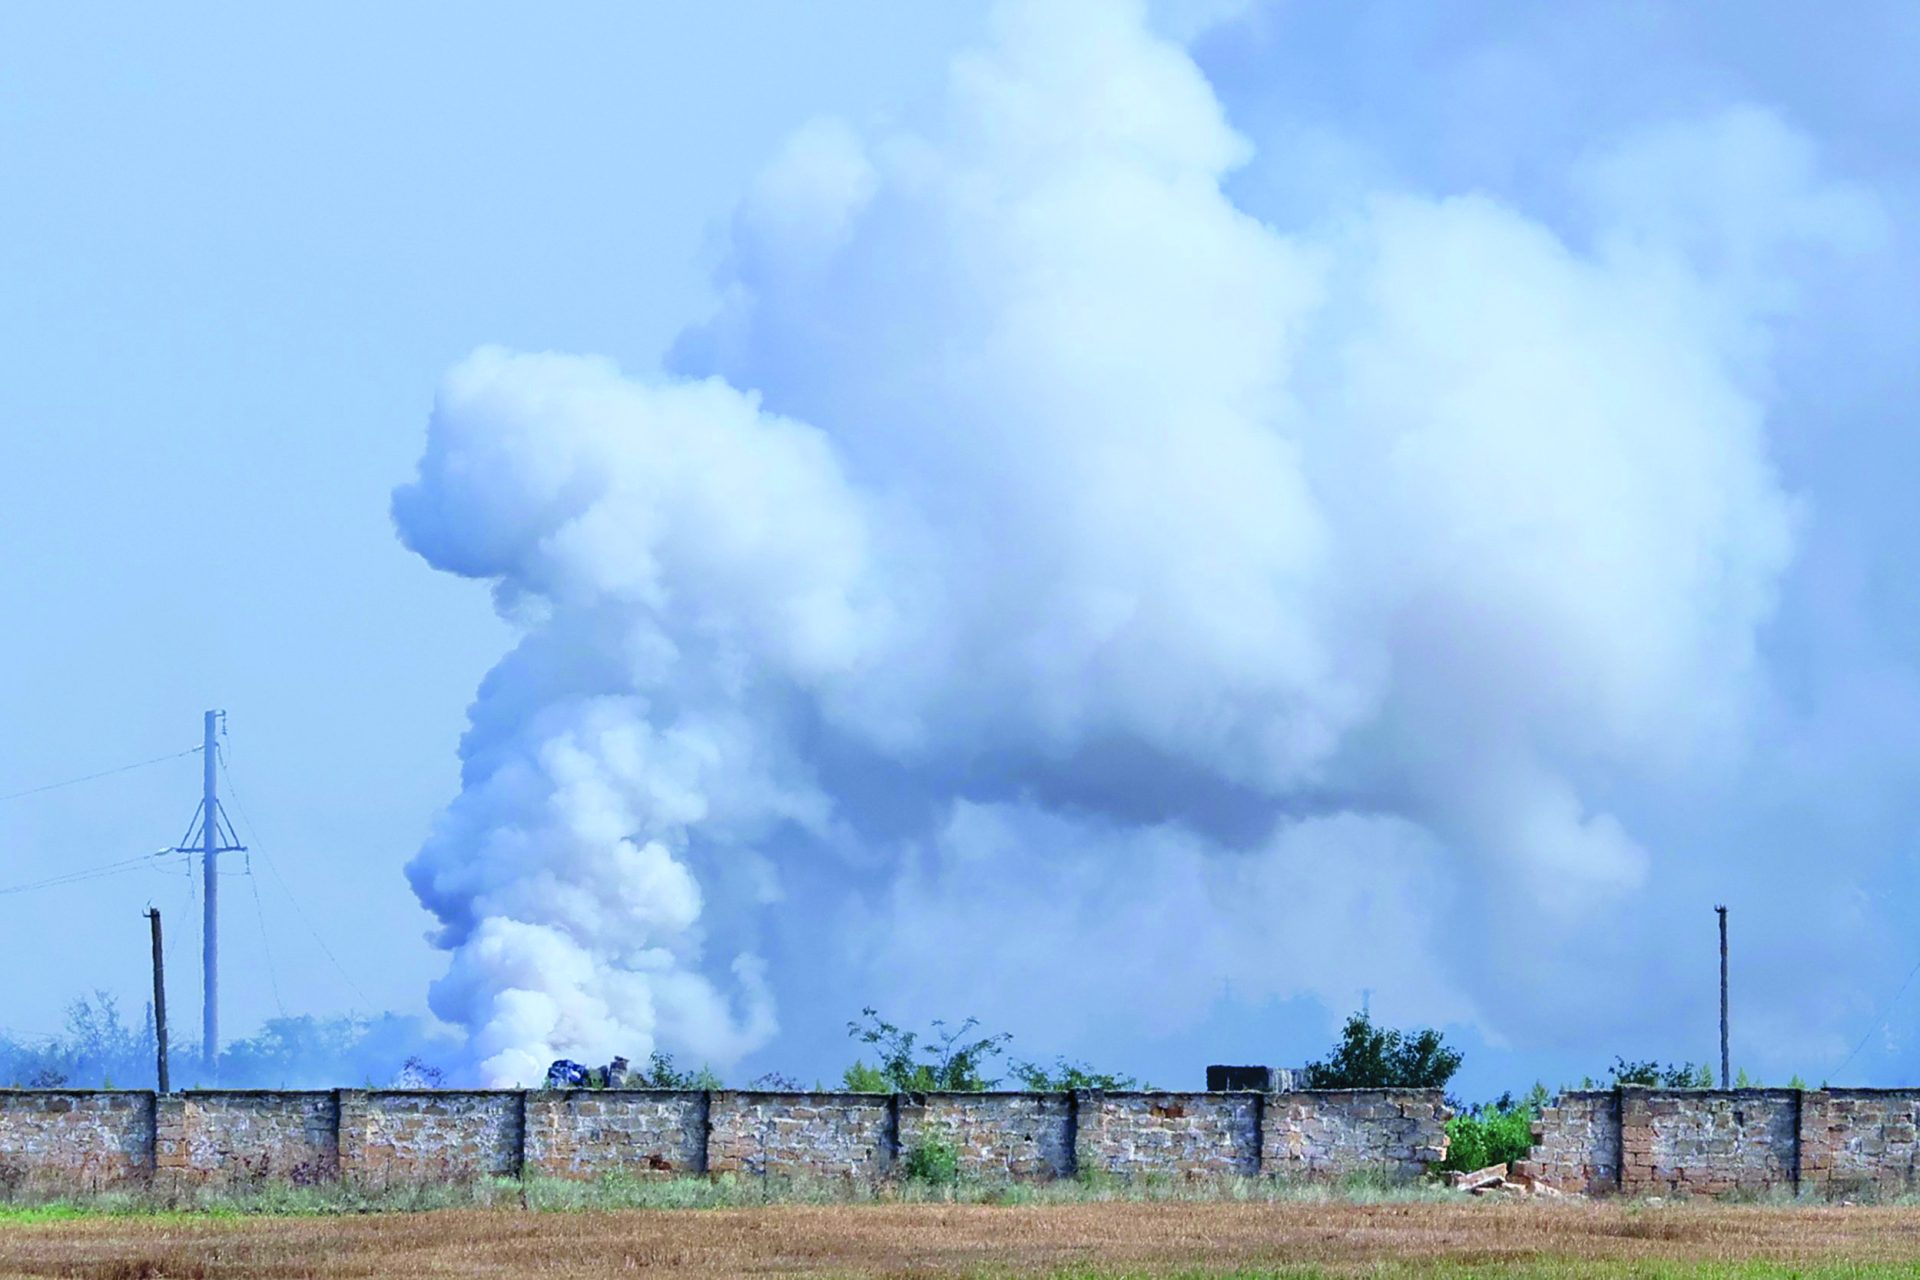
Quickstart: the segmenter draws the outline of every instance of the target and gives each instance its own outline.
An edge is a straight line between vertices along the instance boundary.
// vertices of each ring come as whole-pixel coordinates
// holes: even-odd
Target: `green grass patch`
[[[1856,1262],[1804,1263],[1749,1261],[1680,1262],[1641,1260],[1604,1261],[1544,1258],[1509,1262],[1454,1260],[1382,1261],[1355,1268],[1329,1268],[1309,1265],[1277,1268],[1179,1269],[1145,1269],[1081,1267],[1047,1273],[1049,1280],[1331,1280],[1362,1276],[1375,1280],[1665,1280],[1913,1280],[1920,1275],[1920,1262]]]
[[[1165,1177],[1126,1179],[1110,1174],[1040,1183],[979,1179],[941,1166],[926,1174],[875,1183],[859,1180],[725,1174],[711,1177],[652,1177],[614,1171],[592,1180],[496,1178],[454,1183],[398,1184],[384,1188],[330,1181],[302,1186],[270,1181],[251,1186],[129,1189],[35,1199],[21,1195],[0,1204],[0,1224],[125,1215],[187,1215],[207,1217],[302,1217],[378,1213],[407,1213],[462,1208],[500,1208],[544,1212],[744,1208],[768,1205],[911,1204],[1060,1205],[1086,1203],[1415,1203],[1458,1198],[1434,1185],[1396,1183],[1374,1175],[1356,1174],[1337,1182],[1291,1181],[1268,1178],[1227,1178],[1193,1182]]]

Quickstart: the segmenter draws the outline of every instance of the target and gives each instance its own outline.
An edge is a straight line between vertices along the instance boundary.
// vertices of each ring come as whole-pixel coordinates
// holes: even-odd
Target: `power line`
[[[215,758],[242,819],[249,828],[248,837],[254,851],[260,854],[269,871],[320,948],[346,983],[370,1010],[374,1004],[334,954],[279,871],[276,862],[264,849],[258,839],[257,826],[253,823],[225,760],[225,753],[215,752]]]
[[[1878,1019],[1833,1072],[1836,1077],[1861,1051],[1873,1037],[1884,1029],[1894,1007],[1916,975],[1920,975],[1920,962],[1916,962],[1881,1011]]]
[[[0,888],[0,895],[18,894],[45,888],[59,887],[137,870],[152,866],[152,860],[172,851],[159,851],[92,867],[71,871],[36,881]]]
[[[256,908],[256,917],[258,922],[269,981],[276,1005],[284,1018],[287,1012],[278,987],[276,974],[256,876],[251,872],[250,859],[246,874]],[[231,778],[228,785],[231,792]]]
[[[202,748],[195,747],[190,749],[102,771],[5,794],[0,794],[0,802],[22,798],[106,777],[197,754]]]

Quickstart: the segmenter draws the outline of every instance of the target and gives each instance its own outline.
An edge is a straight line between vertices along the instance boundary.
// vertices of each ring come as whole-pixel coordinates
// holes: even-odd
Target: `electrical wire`
[[[164,850],[93,867],[76,870],[36,881],[0,888],[0,895],[10,895],[63,886],[130,872],[152,866],[152,861],[173,851]]]
[[[372,1008],[374,1003],[358,985],[330,948],[279,871],[276,861],[261,847],[257,827],[252,821],[224,758],[224,753],[216,751],[216,761],[242,819],[249,827],[248,836],[253,852],[259,853],[271,874],[322,951],[345,982],[368,1008]]]
[[[0,795],[0,802],[22,798],[119,774],[199,753],[203,748],[197,746],[190,749],[94,773]]]
[[[1920,962],[1916,962],[1892,996],[1886,1003],[1874,1024],[1833,1072],[1835,1077],[1850,1064],[1872,1038],[1884,1029],[1895,1006],[1915,977],[1920,974]]]
[[[270,986],[277,1007],[283,1017],[288,1014],[280,993],[259,891],[257,878],[253,873],[250,864],[246,873],[255,907]]]

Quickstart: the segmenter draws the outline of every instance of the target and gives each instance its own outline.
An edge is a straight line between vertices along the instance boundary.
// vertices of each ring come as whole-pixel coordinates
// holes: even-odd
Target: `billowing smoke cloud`
[[[685,334],[666,370],[628,377],[600,359],[482,350],[448,375],[417,478],[394,499],[402,538],[437,568],[485,581],[523,638],[483,683],[463,747],[463,787],[409,871],[453,958],[432,1007],[470,1032],[472,1061],[493,1081],[529,1080],[552,1058],[670,1049],[728,1064],[771,1038],[779,979],[751,950],[755,913],[776,912],[796,876],[827,886],[825,962],[844,968],[850,1008],[877,990],[969,1008],[968,993],[1055,973],[1029,1000],[1067,1035],[1101,992],[1127,991],[1158,1011],[1191,1010],[1217,989],[1348,998],[1358,937],[1374,980],[1425,1017],[1475,1019],[1576,1016],[1595,993],[1548,996],[1509,970],[1459,971],[1439,961],[1439,921],[1461,896],[1496,896],[1573,935],[1644,884],[1653,856],[1606,801],[1620,781],[1682,776],[1737,758],[1756,684],[1755,639],[1793,546],[1797,507],[1774,474],[1765,438],[1768,324],[1790,306],[1797,265],[1873,232],[1872,205],[1822,179],[1805,140],[1758,108],[1679,123],[1590,155],[1563,175],[1586,234],[1573,238],[1491,198],[1372,187],[1300,226],[1263,223],[1235,205],[1222,183],[1255,164],[1268,186],[1314,186],[1313,158],[1263,152],[1233,129],[1195,63],[1125,4],[1006,5],[988,47],[955,62],[944,117],[921,132],[866,132],[829,120],[801,129],[738,212],[719,314]]]

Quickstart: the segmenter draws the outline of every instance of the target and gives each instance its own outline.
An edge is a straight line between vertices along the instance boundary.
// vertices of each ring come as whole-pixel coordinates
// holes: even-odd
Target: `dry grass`
[[[1920,1276],[1920,1209],[1469,1202],[1377,1204],[1092,1203],[1073,1205],[785,1205],[753,1209],[540,1213],[496,1209],[318,1218],[134,1216],[22,1222],[0,1228],[0,1275],[118,1277],[571,1277],[633,1272],[653,1276],[1174,1276],[1342,1274],[1603,1276],[1824,1274]]]

